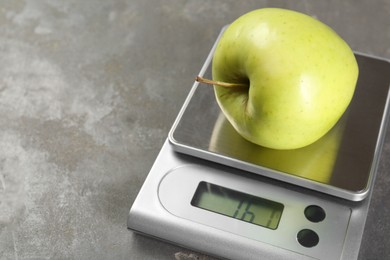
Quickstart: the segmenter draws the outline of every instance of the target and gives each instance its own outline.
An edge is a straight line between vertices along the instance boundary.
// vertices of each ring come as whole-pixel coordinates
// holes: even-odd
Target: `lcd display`
[[[274,230],[278,227],[282,214],[284,208],[283,204],[269,200],[233,190],[206,182],[200,182],[194,195],[190,205],[200,208],[227,216],[236,219],[254,224]]]

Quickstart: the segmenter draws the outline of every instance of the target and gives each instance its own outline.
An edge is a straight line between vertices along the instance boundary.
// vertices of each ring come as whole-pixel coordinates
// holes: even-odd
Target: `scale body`
[[[190,92],[154,164],[129,212],[128,229],[217,257],[228,259],[357,259],[365,223],[388,118],[389,104],[390,65],[388,61],[356,53],[360,71],[356,92],[350,106],[338,123],[327,135],[309,147],[287,152],[261,148],[242,139],[231,127],[216,104],[212,88],[195,83]],[[215,44],[199,74],[210,78],[210,66]]]

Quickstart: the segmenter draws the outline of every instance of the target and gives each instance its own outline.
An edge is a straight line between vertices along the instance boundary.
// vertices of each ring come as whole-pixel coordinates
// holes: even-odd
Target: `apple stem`
[[[239,83],[230,83],[218,81],[211,80],[204,78],[200,76],[197,76],[196,79],[197,82],[203,83],[211,85],[215,85],[229,88],[234,87],[248,87],[248,85],[247,84]]]

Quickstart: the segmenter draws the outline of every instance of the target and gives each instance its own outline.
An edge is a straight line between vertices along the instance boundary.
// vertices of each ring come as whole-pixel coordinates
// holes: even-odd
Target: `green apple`
[[[216,99],[225,116],[240,135],[251,142],[266,147],[276,149],[295,149],[309,145],[323,136],[334,126],[345,111],[351,101],[355,88],[358,75],[358,67],[354,54],[346,42],[327,25],[307,15],[293,11],[275,8],[266,8],[252,11],[240,17],[227,27],[216,46],[212,64],[212,73]]]

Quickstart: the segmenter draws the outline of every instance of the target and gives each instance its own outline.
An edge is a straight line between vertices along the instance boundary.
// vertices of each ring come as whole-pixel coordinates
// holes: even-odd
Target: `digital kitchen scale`
[[[356,90],[349,108],[333,129],[317,142],[304,148],[286,151],[268,149],[250,143],[239,136],[222,114],[216,102],[212,87],[195,82],[154,164],[129,212],[128,226],[131,230],[220,258],[235,259],[357,259],[387,122],[389,106],[390,65],[388,61],[356,53],[360,72]],[[211,62],[215,43],[199,75],[211,79]]]

